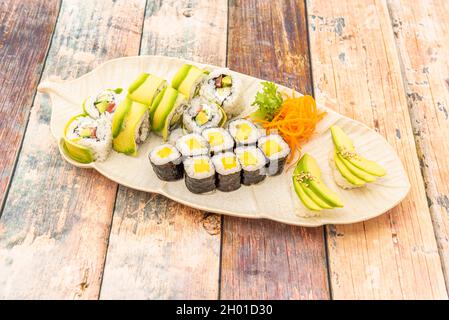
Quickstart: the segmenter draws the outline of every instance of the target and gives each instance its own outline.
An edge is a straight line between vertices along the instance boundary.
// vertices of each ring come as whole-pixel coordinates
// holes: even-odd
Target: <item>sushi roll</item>
[[[73,159],[82,163],[89,163],[95,161],[103,161],[107,158],[112,147],[112,138],[110,122],[104,117],[98,119],[94,119],[83,114],[73,117],[67,124],[64,131],[63,146],[66,153]]]
[[[242,83],[239,77],[232,75],[228,69],[219,69],[211,72],[206,78],[202,86],[201,85],[200,95],[211,101],[216,103],[221,106],[229,117],[239,115],[243,110],[244,105],[241,103],[240,99]]]
[[[188,134],[183,136],[176,141],[176,147],[181,153],[185,157],[189,157],[201,155],[207,155],[209,152],[209,147],[207,141],[200,134],[196,134],[192,133],[193,134]]]
[[[175,181],[183,178],[183,166],[182,162],[181,155],[177,149],[173,145],[169,144],[163,144],[156,147],[150,152],[149,159],[155,173],[160,180],[167,181]]]
[[[205,128],[219,127],[223,126],[227,119],[225,114],[221,107],[214,103],[206,100],[200,97],[195,97],[191,102],[189,107],[184,111],[183,116],[183,126],[186,131],[189,132],[201,133]]]
[[[209,192],[215,190],[215,169],[213,164],[210,158],[206,155],[202,155],[200,156],[190,157],[184,160],[185,180],[186,187],[193,193],[199,194]]]
[[[224,153],[220,153],[212,157],[212,162],[214,165],[217,175],[216,186],[218,190],[225,192],[233,191],[239,189],[241,185],[241,166],[236,156],[233,152],[226,152]]]
[[[255,145],[260,137],[260,133],[258,128],[250,121],[243,119],[238,119],[230,122],[228,128],[231,135],[235,141],[237,146],[242,146]]]
[[[262,181],[266,178],[265,166],[267,161],[261,150],[254,146],[250,146],[248,147],[238,147],[234,151],[238,158],[242,169],[242,183],[245,185],[249,185],[256,184]]]
[[[170,87],[165,87],[154,100],[150,110],[150,117],[152,130],[157,134],[162,136],[166,142],[170,133],[170,132],[181,125],[183,113],[188,106],[186,98],[176,90]]]
[[[114,114],[112,121],[113,149],[118,152],[130,155],[137,155],[137,151],[138,145],[144,142],[147,138],[150,131],[149,110],[147,105],[134,101],[128,98],[127,96],[117,108]]]
[[[290,149],[287,143],[283,139],[280,135],[276,134],[270,134],[260,138],[258,141],[258,146],[262,151],[265,156],[268,160],[267,167],[267,175],[273,176],[278,175],[282,172],[286,162],[287,158],[290,153]]]
[[[210,128],[206,129],[202,132],[202,136],[208,141],[210,148],[210,153],[213,155],[217,154],[221,152],[231,151],[234,146],[234,141],[228,131],[222,128]]]
[[[167,81],[156,76],[151,74],[146,73],[142,73],[130,86],[128,89],[128,96],[131,100],[150,106],[154,100],[158,95],[167,85]]]
[[[189,64],[184,64],[178,71],[175,75],[172,81],[172,87],[177,90],[181,93],[189,100],[198,95],[200,90],[201,85],[205,79],[207,75],[207,71],[205,70]]]
[[[112,115],[116,109],[116,108],[123,98],[121,94],[123,90],[122,88],[118,88],[113,90],[109,89],[104,90],[95,96],[91,96],[85,99],[82,106],[84,113],[97,120],[100,116],[105,115],[110,120],[112,119]]]

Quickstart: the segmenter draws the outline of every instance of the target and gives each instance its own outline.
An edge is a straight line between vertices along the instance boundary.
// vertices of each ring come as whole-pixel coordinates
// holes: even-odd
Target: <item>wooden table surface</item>
[[[5,0],[0,5],[0,299],[25,298],[99,299],[120,298],[157,299],[163,298],[230,299],[447,299],[449,284],[449,115],[449,2],[444,0],[223,0],[97,0]],[[250,220],[212,214],[188,208],[158,195],[135,191],[116,184],[93,171],[72,167],[61,158],[49,128],[51,106],[47,96],[35,93],[38,82],[54,74],[67,79],[79,77],[108,59],[139,54],[169,55],[232,68],[237,71],[283,84],[315,96],[318,102],[333,101],[337,111],[360,121],[380,132],[397,151],[408,173],[412,187],[408,197],[394,209],[378,218],[358,224],[315,228],[294,227],[264,220]]]

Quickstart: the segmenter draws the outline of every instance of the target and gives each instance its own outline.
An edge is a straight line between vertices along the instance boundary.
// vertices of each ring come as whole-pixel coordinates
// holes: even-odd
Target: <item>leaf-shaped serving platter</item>
[[[161,143],[163,139],[153,134],[139,149],[138,156],[134,157],[112,152],[106,161],[87,164],[78,163],[66,155],[61,147],[61,140],[65,125],[71,117],[82,112],[81,104],[84,98],[106,88],[127,87],[142,72],[152,73],[170,81],[180,66],[186,62],[201,67],[216,67],[176,58],[157,56],[137,56],[120,58],[109,61],[77,79],[68,81],[48,80],[41,83],[38,88],[41,93],[49,93],[52,102],[51,130],[58,144],[62,157],[71,164],[84,168],[94,168],[108,178],[127,187],[148,192],[158,193],[188,206],[215,213],[250,218],[265,218],[289,224],[305,226],[318,226],[326,224],[343,224],[359,222],[381,215],[399,203],[407,194],[410,188],[410,184],[402,164],[396,153],[383,137],[364,125],[321,106],[328,113],[319,124],[313,138],[303,146],[303,152],[308,152],[317,160],[322,170],[325,183],[340,195],[345,204],[343,208],[322,211],[319,216],[303,217],[311,213],[302,205],[292,187],[292,167],[275,177],[269,177],[262,183],[252,186],[243,186],[238,190],[226,193],[218,191],[210,194],[199,195],[188,192],[183,180],[175,182],[165,182],[158,179],[154,173],[148,159],[148,155],[152,148]],[[337,123],[352,139],[358,151],[364,156],[379,163],[387,169],[387,175],[376,182],[362,188],[351,190],[343,190],[335,184],[328,161],[329,153],[333,147],[329,127]],[[243,82],[243,101],[246,113],[252,112],[251,104],[257,91],[261,89],[260,79],[234,72]],[[279,86],[281,90],[291,94],[291,89]]]

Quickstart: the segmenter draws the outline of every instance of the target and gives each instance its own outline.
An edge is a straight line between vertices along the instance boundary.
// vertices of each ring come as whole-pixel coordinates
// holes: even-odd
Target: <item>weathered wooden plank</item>
[[[344,226],[329,226],[328,231],[328,245],[331,286],[334,298],[381,299],[420,299],[447,298],[441,265],[426,199],[423,180],[420,172],[400,66],[394,41],[393,31],[385,1],[359,0],[336,1],[307,0],[314,87],[319,103],[325,103],[326,95],[337,102],[334,106],[337,111],[361,121],[379,131],[397,151],[408,173],[412,187],[409,196],[399,205],[387,214],[364,223]]]
[[[176,299],[214,299],[218,297],[219,257],[220,251],[220,217],[182,206],[164,197],[131,190],[120,186],[113,221],[101,293],[101,298]],[[142,41],[141,54],[158,54],[180,57],[223,66],[226,60],[227,0],[176,1],[170,0],[161,2],[148,1]]]
[[[99,292],[117,185],[93,171],[78,169],[64,162],[59,154],[56,143],[51,135],[49,126],[50,106],[47,99],[40,99],[33,106],[22,150],[0,224],[0,298],[97,298]],[[66,78],[76,77],[90,70],[100,63],[111,58],[138,53],[145,1],[93,1],[69,0],[63,2],[43,76],[45,78],[53,74]]]
[[[323,228],[299,228],[268,221],[261,221],[224,217],[223,227],[221,297],[225,299],[310,299],[314,298],[325,299],[329,298]],[[228,67],[258,77],[268,79],[295,88],[304,93],[312,93],[307,38],[307,25],[305,15],[305,7],[303,1],[265,1],[231,1],[229,11]]]
[[[0,162],[0,208],[2,208],[5,196],[14,168],[18,152],[25,130],[36,87],[40,77],[41,72],[59,10],[59,0],[47,1],[43,0],[35,1],[18,1],[9,0],[0,2],[0,142],[0,151],[1,155]]]
[[[402,72],[416,144],[418,149],[418,156],[423,174],[431,215],[442,262],[447,287],[449,287],[449,185],[449,143],[447,138],[449,99],[449,76],[447,69],[449,62],[449,41],[447,17],[449,10],[449,3],[445,1],[387,1],[392,21],[394,34],[402,65]]]

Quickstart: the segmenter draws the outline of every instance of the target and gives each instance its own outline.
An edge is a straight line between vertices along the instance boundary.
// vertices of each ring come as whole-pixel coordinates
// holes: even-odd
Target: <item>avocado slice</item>
[[[145,112],[148,111],[148,106],[135,101],[133,101],[130,107],[123,120],[121,128],[122,128],[118,134],[113,140],[113,149],[119,152],[131,155],[136,155],[137,153],[136,133],[137,127],[140,123],[143,116],[145,116]]]
[[[117,108],[113,116],[112,123],[112,130],[113,138],[117,137],[122,127],[122,124],[125,117],[131,107],[132,103],[132,100],[128,97],[126,97],[117,107]]]
[[[349,169],[345,164],[343,159],[340,158],[336,150],[334,150],[334,161],[335,165],[340,173],[349,183],[354,185],[357,186],[361,186],[365,185],[367,181],[364,180],[352,173]]]
[[[377,177],[355,166],[350,162],[347,159],[343,158],[337,151],[335,152],[336,156],[347,169],[351,174],[364,181],[370,183],[376,181]]]
[[[313,157],[306,153],[300,160],[295,171],[299,173],[299,174],[303,173],[305,176],[302,181],[304,186],[312,191],[319,197],[328,204],[333,207],[343,207],[344,205],[336,193],[328,188],[322,180],[321,177],[321,171],[316,161]]]
[[[386,174],[386,170],[381,166],[375,162],[362,157],[356,153],[355,148],[351,140],[344,132],[340,127],[335,125],[330,128],[332,137],[334,144],[337,149],[338,153],[342,159],[346,160],[354,166],[370,174],[378,177],[382,177]]]
[[[192,97],[191,96],[191,89],[193,85],[195,85],[199,77],[200,77],[204,74],[204,70],[200,69],[199,68],[195,66],[191,66],[186,76],[179,86],[178,91],[186,96],[189,101]]]
[[[223,108],[222,107],[217,105],[222,115],[222,118],[218,125],[220,127],[224,127],[225,124],[227,120],[227,115]]]
[[[161,132],[164,128],[166,118],[170,113],[174,106],[178,96],[178,91],[170,87],[167,87],[161,100],[159,104],[154,112],[152,119],[152,125],[153,131],[157,132]]]
[[[150,120],[152,119],[155,112],[163,97],[167,88],[166,86],[165,88],[160,91],[154,99],[150,107],[150,112],[149,110],[150,116]]]
[[[151,74],[143,73],[132,83],[128,89],[130,99],[146,105],[151,105],[158,91],[161,87],[166,86],[166,81],[156,76]]]
[[[294,189],[296,193],[305,207],[311,210],[318,211],[322,210],[324,208],[322,208],[309,197],[305,192],[301,184],[294,176],[292,179],[293,181]]]
[[[178,71],[172,80],[172,87],[176,89],[178,89],[182,82],[186,77],[192,65],[188,64],[184,64]]]
[[[94,161],[92,152],[89,148],[79,145],[72,141],[64,137],[62,143],[63,149],[64,151],[69,157],[78,162],[88,164],[86,163],[90,163]]]
[[[224,87],[228,87],[232,86],[232,80],[231,76],[227,75],[222,78],[222,86]]]
[[[164,126],[161,133],[164,140],[165,141],[167,141],[171,130],[180,124],[182,121],[183,112],[187,106],[186,104],[186,100],[184,96],[178,92],[177,98],[175,102],[173,107],[166,117],[164,122]]]

